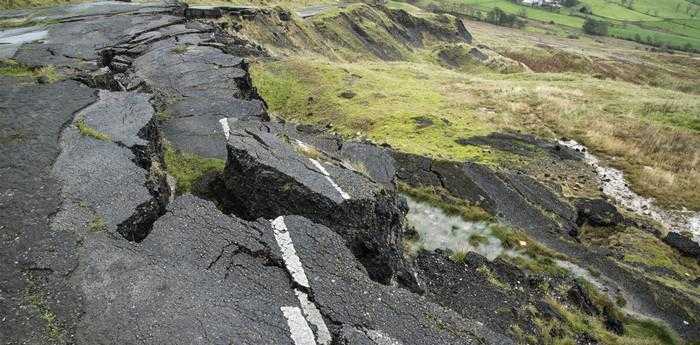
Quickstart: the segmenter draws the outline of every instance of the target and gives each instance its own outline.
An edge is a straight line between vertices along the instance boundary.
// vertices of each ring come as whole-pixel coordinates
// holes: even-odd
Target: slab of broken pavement
[[[242,43],[202,17],[251,14],[250,7],[194,8],[179,5],[102,2],[35,10],[9,11],[2,18],[33,18],[34,26],[0,32],[0,57],[33,68],[53,66],[66,78],[52,83],[27,77],[0,77],[0,244],[0,339],[5,343],[162,344],[513,344],[500,321],[467,309],[462,298],[450,298],[445,275],[468,276],[443,255],[427,253],[414,262],[402,252],[408,205],[394,187],[399,180],[413,185],[438,185],[467,200],[479,199],[505,221],[525,229],[537,229],[534,238],[619,280],[620,288],[639,298],[644,312],[682,329],[684,316],[645,300],[651,298],[644,282],[598,255],[559,238],[575,227],[576,210],[539,184],[513,172],[495,172],[476,164],[433,161],[362,141],[347,141],[317,128],[270,121],[265,105],[250,81]],[[207,200],[191,195],[176,195],[163,160],[165,146],[204,157],[226,159],[221,200]],[[509,297],[494,292],[484,302],[501,303]],[[348,162],[360,160],[368,170],[361,172]]]

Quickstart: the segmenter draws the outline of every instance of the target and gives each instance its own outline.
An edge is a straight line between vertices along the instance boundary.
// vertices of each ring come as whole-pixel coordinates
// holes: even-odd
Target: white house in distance
[[[548,7],[560,7],[560,1],[558,0],[521,0],[521,3],[525,5],[533,6]]]

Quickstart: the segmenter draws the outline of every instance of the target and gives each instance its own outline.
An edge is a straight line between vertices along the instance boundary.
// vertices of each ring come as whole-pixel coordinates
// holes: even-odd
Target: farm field
[[[700,16],[700,5],[682,0],[657,1],[645,0],[632,1],[630,5],[623,5],[620,1],[598,0],[580,0],[578,5],[567,8],[549,9],[518,4],[507,0],[409,0],[408,2],[425,9],[444,11],[484,19],[487,13],[497,7],[506,12],[515,15],[530,22],[544,23],[549,25],[549,33],[571,35],[573,31],[579,34],[586,17],[607,22],[610,26],[609,35],[615,37],[653,45],[689,51],[700,50]]]

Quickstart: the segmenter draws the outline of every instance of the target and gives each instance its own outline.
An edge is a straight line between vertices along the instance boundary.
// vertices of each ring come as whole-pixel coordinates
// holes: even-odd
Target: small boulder
[[[588,224],[592,226],[602,227],[619,225],[624,223],[624,217],[619,212],[615,206],[603,199],[579,199],[574,203],[578,212],[576,223],[580,226],[584,224]]]
[[[357,94],[354,91],[350,90],[345,90],[339,94],[339,97],[346,99],[350,99],[354,98]]]
[[[433,120],[428,117],[424,116],[417,116],[411,118],[415,123],[418,128],[426,128],[433,125],[434,124]]]

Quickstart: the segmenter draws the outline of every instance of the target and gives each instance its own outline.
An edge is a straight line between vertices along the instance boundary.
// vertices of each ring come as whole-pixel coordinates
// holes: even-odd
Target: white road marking
[[[348,194],[340,188],[330,176],[330,175],[320,162],[314,159],[310,158],[309,159],[312,163],[325,177],[331,184],[340,194],[343,199],[348,200],[352,197]]]
[[[319,345],[330,345],[332,338],[319,310],[314,303],[310,301],[307,294],[297,289],[294,289],[305,316],[301,315],[300,308],[287,306],[281,308],[287,319],[292,334],[292,338],[296,345],[315,344],[317,339]],[[309,281],[304,271],[301,261],[297,254],[283,216],[279,216],[270,222],[274,232],[274,236],[281,251],[284,262],[294,281],[305,288],[310,289]],[[308,325],[309,322],[314,325],[317,333],[315,337]],[[311,334],[311,342],[307,340],[306,328]]]
[[[292,307],[286,306],[280,308],[287,321],[291,334],[291,338],[296,345],[316,345],[315,337],[312,331],[302,313],[301,309],[297,307]]]
[[[230,129],[228,121],[228,118],[223,118],[219,120],[220,125],[221,124],[226,140],[228,141],[230,134]]]
[[[283,216],[279,216],[279,217],[271,221],[275,238],[282,253],[283,259],[288,270],[292,276],[295,282],[304,287],[309,288],[309,283],[300,260],[296,253],[292,240],[285,224]]]
[[[324,345],[329,345],[332,340],[330,333],[324,321],[320,312],[314,303],[309,300],[307,294],[299,290],[295,289],[295,292],[297,296],[308,321],[316,327],[317,331],[317,340],[319,344]]]

